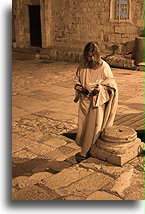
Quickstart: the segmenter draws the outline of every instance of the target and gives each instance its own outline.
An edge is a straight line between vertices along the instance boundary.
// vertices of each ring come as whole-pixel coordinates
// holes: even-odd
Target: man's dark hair
[[[93,42],[90,42],[85,46],[83,56],[85,61],[88,61],[86,60],[88,56],[89,51],[90,52],[91,52],[96,59],[96,61],[99,61],[100,59],[100,54],[99,47],[97,46],[98,45]]]

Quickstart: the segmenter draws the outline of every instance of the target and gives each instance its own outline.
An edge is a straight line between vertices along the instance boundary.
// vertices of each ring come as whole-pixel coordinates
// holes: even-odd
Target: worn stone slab
[[[74,91],[73,88],[69,88],[57,86],[56,88],[56,86],[52,86],[50,90],[53,94],[54,92],[62,95],[73,95]]]
[[[113,186],[110,190],[112,192],[114,192],[123,197],[124,197],[124,193],[125,189],[127,189],[131,184],[131,179],[133,175],[133,168],[131,169],[130,170],[123,173],[116,179]]]
[[[119,174],[121,174],[127,170],[128,170],[133,167],[132,166],[129,162],[125,164],[121,167],[107,162],[105,161],[103,161],[99,159],[90,157],[91,158],[89,158],[79,164],[82,166],[89,169],[93,169],[93,170],[101,173],[101,172],[111,176],[115,179],[121,175]]]
[[[102,190],[105,191],[110,192],[108,193],[119,195],[123,200],[125,196],[125,190],[130,187],[132,179],[134,168],[132,168],[122,173],[114,182],[110,182],[109,185],[103,187]]]
[[[50,190],[46,190],[40,187],[35,185],[31,185],[31,186],[24,188],[14,193],[13,192],[12,199],[13,200],[58,200],[59,196],[52,191]]]
[[[67,196],[62,199],[65,200],[76,200],[74,201],[79,200],[85,200],[85,197],[75,196],[70,196],[72,195],[68,196]]]
[[[65,114],[74,115],[78,115],[78,107],[76,106],[75,108],[73,107],[66,109],[64,111]],[[73,99],[72,100],[73,102]]]
[[[42,179],[47,178],[51,176],[52,176],[52,174],[48,172],[37,172],[39,173],[35,173],[29,177],[29,182],[33,184],[36,183],[40,183]]]
[[[63,101],[58,101],[58,99],[56,104],[56,99],[54,99],[54,100],[47,102],[49,107],[49,110],[53,108],[57,108],[60,112],[61,110],[62,109],[67,108],[66,105],[67,103]],[[55,91],[52,91],[52,93],[55,93]],[[52,85],[51,88],[52,90]],[[50,90],[50,89],[49,88],[49,90]]]
[[[64,120],[68,120],[73,119],[74,116],[69,114],[67,114],[63,112],[59,113],[61,112],[57,112],[57,113],[50,114],[49,117],[50,118],[54,119],[55,120],[60,120],[60,121]]]
[[[127,194],[126,193],[125,200],[144,200],[144,188],[142,185],[141,188],[139,184],[138,187],[136,187],[132,188]]]
[[[41,90],[36,90],[29,92],[31,93],[23,94],[26,95],[29,97],[34,98],[35,96],[35,99],[43,100],[48,102],[53,100],[57,98],[59,96],[61,99],[63,96],[57,93],[47,93],[49,92],[44,89],[44,90],[39,89]]]
[[[46,171],[50,172],[54,174],[59,172],[63,170],[64,169],[69,168],[72,164],[68,162],[64,161],[50,161],[47,165]]]
[[[75,149],[79,149],[80,147],[74,142],[67,144],[68,147]]]
[[[141,171],[136,168],[134,168],[133,174],[131,180],[131,182],[129,188],[125,189],[124,194],[124,195],[125,200],[144,200],[144,171]]]
[[[41,116],[42,117],[49,118],[49,115],[55,112],[57,112],[57,110],[51,111],[49,107],[49,110],[45,110],[41,111],[35,113],[36,116]],[[60,112],[60,109],[59,110]]]
[[[83,168],[81,168],[78,166],[75,166],[71,167],[67,169],[65,169],[58,173],[54,175],[47,179],[43,179],[42,182],[43,185],[48,188],[53,189],[58,189],[69,185],[74,182],[75,182],[88,175],[92,173],[88,170]]]
[[[19,176],[13,179],[12,182],[12,187],[16,188],[21,189],[26,187],[37,183],[41,183],[41,180],[47,177],[50,177],[52,174],[48,172],[39,172],[41,173],[36,173],[31,176]]]
[[[143,146],[144,146],[142,142],[139,140],[134,146],[127,151],[125,152],[127,153],[123,154],[120,155],[109,152],[99,148],[95,145],[92,146],[91,151],[91,156],[94,157],[95,157],[108,162],[121,166],[137,156],[141,153],[143,152]]]
[[[63,161],[69,157],[76,154],[78,151],[79,150],[76,150],[70,147],[63,146],[58,148],[57,148],[52,151],[39,155],[40,158],[46,159],[50,160]]]
[[[20,189],[26,187],[27,183],[28,183],[29,177],[27,176],[21,176],[14,178],[12,181],[12,187],[19,188]]]
[[[13,106],[12,109],[12,120],[13,120],[22,116],[24,116],[28,114],[28,112],[27,111],[22,109],[18,107]]]
[[[45,144],[37,143],[39,144],[35,144],[34,146],[28,148],[29,151],[35,153],[37,155],[42,155],[52,151],[56,148],[53,147]]]
[[[44,144],[51,146],[55,148],[59,148],[58,147],[66,145],[68,143],[66,141],[60,138],[52,138],[46,141],[44,141]]]
[[[106,193],[108,192],[101,191],[97,191],[93,193],[86,198],[86,200],[123,200],[118,197],[112,194]]]
[[[41,111],[47,109],[48,103],[50,102],[43,101],[39,102],[41,101],[33,98],[30,98],[26,96],[22,96],[20,97],[14,101],[13,106],[20,108],[21,108],[25,111],[33,113],[36,112]]]
[[[102,190],[109,192],[111,194],[119,195],[123,200],[143,200],[144,196],[144,173],[139,171],[134,168],[130,168],[132,169],[127,170],[123,173],[113,182],[112,182],[108,185],[102,188]]]
[[[70,147],[66,146],[63,146],[59,148],[63,155],[66,155],[74,151],[74,149]]]
[[[33,145],[37,144],[37,142],[27,138],[27,140],[25,137],[15,136],[13,137],[12,138],[12,153],[17,152],[23,149],[25,149]]]
[[[57,160],[57,158],[59,158],[63,156],[64,156],[62,152],[59,148],[58,148],[54,149],[54,150],[47,153],[42,153],[44,154],[39,155],[39,158],[51,160]]]
[[[12,156],[13,162],[14,163],[22,163],[27,161],[31,159],[34,159],[37,155],[31,152],[24,149],[25,150],[21,150],[15,153],[14,152]]]
[[[81,149],[79,148],[80,149],[76,149],[73,151],[60,157],[55,160],[59,161],[63,161],[73,156],[75,156],[76,153],[80,152]],[[76,162],[75,161],[75,163],[76,163]]]
[[[100,189],[104,186],[108,184],[110,182],[114,180],[113,178],[109,176],[102,173],[96,172],[92,171],[94,170],[89,170],[91,174],[87,176],[86,176],[81,179],[77,181],[76,181],[68,186],[67,186],[63,188],[62,187],[56,190],[56,192],[60,195],[65,196],[74,195],[72,196],[86,197],[95,191],[96,191]]]
[[[140,154],[140,155],[130,161],[129,162],[130,166],[131,165],[136,169],[142,172],[144,172],[144,154]]]

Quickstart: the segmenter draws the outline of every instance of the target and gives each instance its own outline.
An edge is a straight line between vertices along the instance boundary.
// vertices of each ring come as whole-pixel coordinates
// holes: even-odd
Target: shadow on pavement
[[[72,132],[63,133],[62,135],[66,137],[75,141],[76,137],[76,129],[74,130],[70,131]]]
[[[14,178],[20,176],[30,176],[36,173],[44,172],[48,172],[52,174],[55,174],[61,171],[66,168],[68,168],[74,164],[76,164],[75,158],[76,157],[72,156],[63,161],[52,160],[40,158],[30,159],[32,160],[24,160],[20,158],[18,158],[14,161],[19,162],[19,163],[13,165],[12,170],[12,177]]]

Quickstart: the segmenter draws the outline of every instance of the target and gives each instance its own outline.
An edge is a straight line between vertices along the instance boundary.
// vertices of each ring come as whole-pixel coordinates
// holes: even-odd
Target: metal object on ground
[[[97,140],[96,144],[92,145],[90,155],[91,153],[91,156],[111,163],[117,165],[121,166],[130,160],[134,158],[143,152],[143,143],[138,137],[137,139],[137,134],[135,130],[127,126],[111,126],[113,127],[106,128],[102,133],[99,139]]]

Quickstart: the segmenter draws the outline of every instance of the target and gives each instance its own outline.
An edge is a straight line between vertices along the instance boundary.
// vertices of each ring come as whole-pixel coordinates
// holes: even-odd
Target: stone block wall
[[[110,0],[56,0],[51,2],[52,6],[52,18],[51,29],[52,36],[51,41],[52,45],[61,46],[76,48],[82,48],[87,42],[92,40],[97,42],[101,48],[103,53],[107,52],[108,54],[112,52],[112,45],[117,45],[118,47],[117,53],[120,53],[128,51],[134,47],[134,42],[135,38],[139,36],[143,29],[143,0],[131,0],[131,23],[127,22],[122,23],[112,22],[109,21],[110,15]]]
[[[112,54],[114,50],[113,48],[116,44],[116,54],[120,54],[129,51],[134,48],[134,42],[136,37],[140,36],[143,30],[143,12],[144,14],[143,5],[144,4],[143,0],[130,0],[131,4],[131,22],[115,22],[109,21],[110,17],[110,4],[111,0],[46,0],[40,1],[42,0],[13,0],[15,5],[15,9],[14,14],[16,18],[15,23],[16,47],[26,47],[30,46],[30,40],[29,17],[27,5],[34,4],[40,4],[41,12],[42,43],[42,48],[56,47],[57,48],[82,49],[86,43],[93,40],[97,42],[101,49],[101,53]]]

